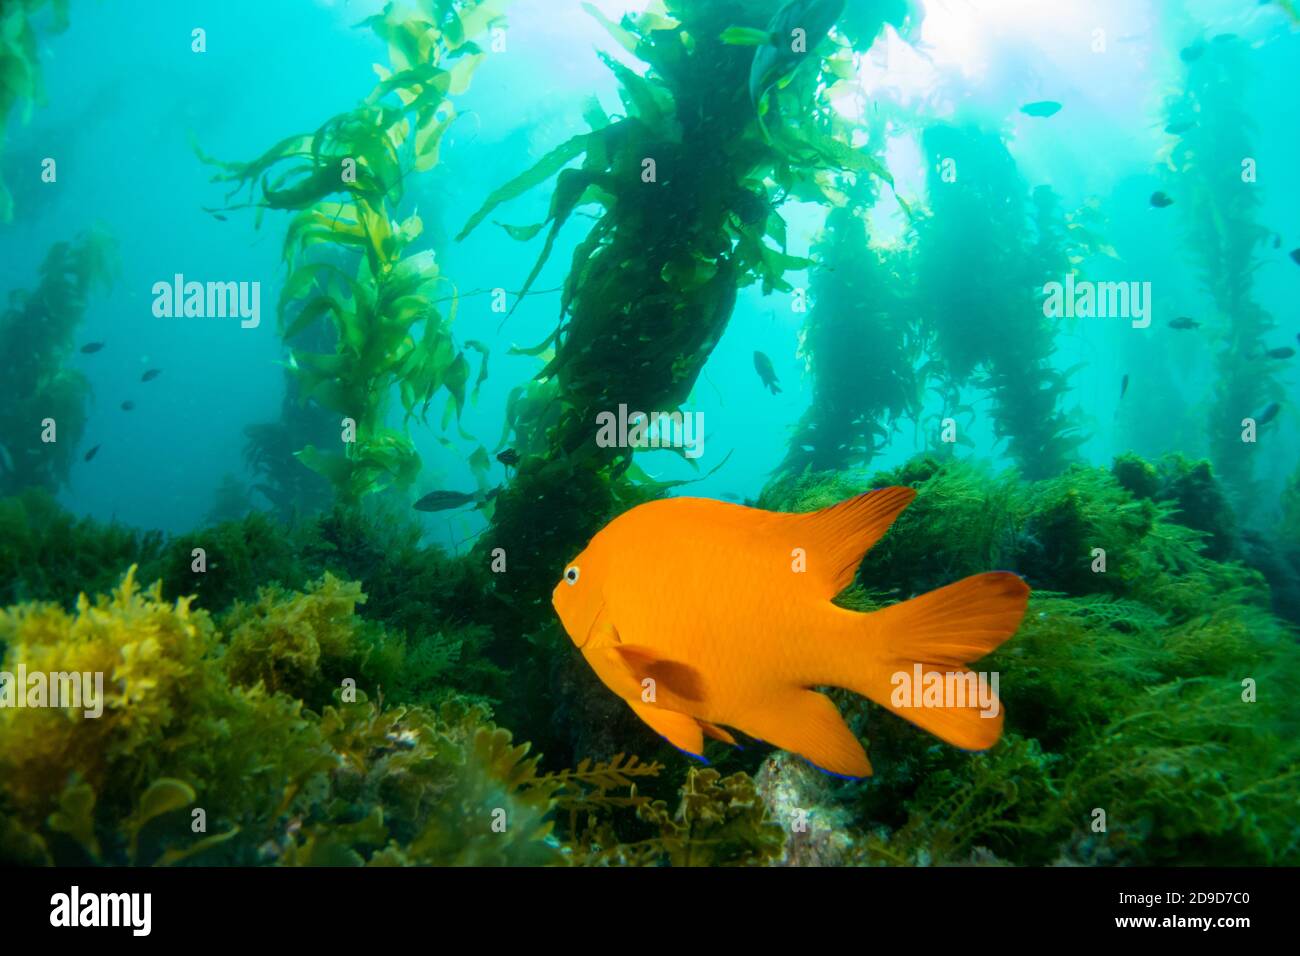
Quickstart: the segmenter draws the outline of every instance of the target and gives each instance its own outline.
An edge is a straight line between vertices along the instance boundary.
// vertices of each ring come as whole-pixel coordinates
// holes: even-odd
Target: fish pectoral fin
[[[657,698],[665,694],[685,701],[700,702],[705,699],[705,683],[699,671],[687,664],[666,659],[650,648],[640,645],[619,644],[611,649],[623,662],[638,684],[644,687],[644,680],[653,680]]]
[[[628,701],[629,706],[650,728],[670,742],[674,747],[703,760],[703,734],[700,722],[689,715],[666,709],[652,704]]]
[[[613,622],[612,616],[609,612],[607,607],[602,607],[593,620],[583,646],[592,650],[609,647],[621,643],[621,638]]]
[[[843,776],[864,777],[872,775],[872,769],[862,745],[849,729],[833,702],[823,694],[805,689],[791,689],[789,693],[774,699],[763,710],[747,713],[744,718],[729,722],[745,733],[802,756],[823,770]]]

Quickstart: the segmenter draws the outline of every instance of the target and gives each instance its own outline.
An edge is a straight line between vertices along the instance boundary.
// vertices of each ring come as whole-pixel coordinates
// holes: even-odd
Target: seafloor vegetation
[[[434,170],[459,96],[483,61],[484,34],[509,6],[505,0],[419,0],[366,21],[390,53],[377,85],[311,133],[290,135],[249,163],[201,157],[232,192],[219,213],[288,211],[281,330],[289,360],[282,420],[249,426],[246,456],[254,487],[227,480],[206,526],[171,536],[75,516],[56,502],[78,444],[88,387],[67,362],[87,298],[112,272],[111,242],[98,231],[53,248],[41,273],[0,318],[6,437],[0,497],[0,672],[103,672],[104,715],[88,720],[78,709],[0,708],[0,862],[128,864],[1300,864],[1300,704],[1293,691],[1300,677],[1300,471],[1266,532],[1240,505],[1254,474],[1216,430],[1206,459],[1121,455],[1107,469],[1079,463],[1082,427],[1034,289],[1105,250],[1093,209],[1064,211],[1055,192],[1023,183],[1003,131],[971,123],[931,123],[920,140],[929,158],[954,157],[975,186],[903,208],[908,236],[888,249],[869,246],[868,214],[894,183],[883,163],[888,111],[853,122],[829,106],[831,93],[887,24],[906,28],[909,4],[850,5],[830,38],[813,37],[811,59],[753,93],[754,32],[786,6],[776,0],[672,0],[607,27],[648,68],[643,76],[612,59],[624,112],[586,111],[589,128],[489,195],[462,235],[529,190],[554,182],[546,221],[504,228],[513,239],[545,243],[513,301],[529,293],[562,228],[587,220],[563,287],[560,326],[530,353],[542,362],[537,378],[512,390],[500,445],[518,456],[504,489],[485,487],[490,451],[458,426],[460,412],[488,375],[488,347],[451,334],[455,287],[440,271],[419,218],[403,206],[410,177]],[[547,597],[565,561],[618,512],[673,491],[638,468],[632,450],[593,445],[594,412],[621,404],[670,410],[686,403],[744,288],[792,293],[789,276],[816,265],[802,347],[814,393],[784,461],[754,504],[774,510],[811,511],[873,487],[912,485],[920,496],[865,561],[842,603],[870,610],[987,569],[1015,570],[1035,589],[1023,627],[983,666],[1000,673],[1007,729],[989,753],[962,753],[854,694],[834,693],[877,768],[870,782],[838,781],[762,744],[711,745],[705,767],[669,747],[599,685],[552,614]],[[426,544],[408,503],[421,468],[413,428],[469,443],[488,529],[466,555]],[[956,456],[944,442],[890,472],[871,470],[902,422],[919,418],[929,390],[965,429],[979,393],[1016,469],[1000,473]],[[1204,270],[1237,347],[1257,347],[1270,321],[1248,296],[1252,226],[1245,208]],[[1226,42],[1192,68],[1184,98],[1209,111],[1232,83],[1241,50]],[[1219,137],[1206,123],[1170,161],[1200,187],[1185,204],[1193,233],[1221,214],[1195,164]],[[1218,402],[1233,413],[1274,396],[1275,383],[1224,357]],[[811,260],[788,254],[783,203],[816,202],[829,211]],[[30,72],[31,37],[20,3],[0,63]],[[61,431],[55,455],[28,425],[54,406]],[[509,572],[492,567],[498,547],[509,550]]]
[[[1154,465],[1129,455],[1109,470],[1079,467],[1038,483],[924,457],[888,474],[809,473],[772,484],[762,506],[805,511],[875,485],[915,485],[920,497],[866,561],[845,603],[867,609],[991,566],[1020,571],[1036,589],[1022,631],[987,663],[1001,673],[1007,720],[1003,741],[985,755],[964,754],[847,692],[838,700],[871,750],[878,774],[868,783],[839,782],[764,746],[710,750],[713,767],[697,766],[631,719],[593,727],[571,708],[564,663],[575,653],[555,623],[516,640],[511,615],[476,558],[420,546],[418,528],[378,508],[337,511],[287,527],[260,513],[170,540],[67,515],[41,490],[0,501],[0,574],[10,606],[0,617],[3,670],[104,671],[107,691],[103,718],[50,709],[0,709],[0,853],[12,861],[143,863],[759,863],[1298,863],[1296,804],[1300,791],[1299,703],[1289,689],[1300,676],[1300,655],[1289,627],[1271,612],[1266,582],[1246,564],[1218,505],[1210,516],[1223,540],[1219,558],[1207,556],[1205,464],[1172,459]],[[1089,571],[1096,543],[1107,544],[1107,573]],[[529,726],[534,750],[504,728]],[[197,547],[206,552],[207,572],[192,571]],[[807,811],[807,831],[792,826],[799,811]]]

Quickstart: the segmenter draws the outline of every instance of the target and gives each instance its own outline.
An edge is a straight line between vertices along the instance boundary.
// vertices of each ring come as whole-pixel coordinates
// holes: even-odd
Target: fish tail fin
[[[998,741],[1003,725],[1003,714],[993,686],[965,666],[993,651],[1017,630],[1024,615],[1030,589],[1020,577],[1007,571],[978,574],[862,617],[870,631],[871,665],[845,685],[952,745],[967,750],[986,750]],[[936,686],[943,691],[939,702],[928,700],[925,689]]]

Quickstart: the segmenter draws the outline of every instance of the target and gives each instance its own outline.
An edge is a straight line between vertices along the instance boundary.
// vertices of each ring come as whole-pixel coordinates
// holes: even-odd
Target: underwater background
[[[0,672],[103,672],[105,710],[0,706],[0,861],[29,864],[1243,865],[1300,863],[1300,649],[1300,318],[1299,15],[1290,0],[1035,2],[1028,0],[436,0],[189,3],[1,0],[0,47]],[[684,494],[802,513],[890,484],[915,487],[918,499],[873,549],[838,604],[871,611],[985,570],[1014,570],[1034,589],[1022,628],[979,667],[1000,673],[1006,731],[989,752],[963,753],[846,690],[830,694],[872,756],[873,778],[843,781],[757,741],[708,744],[706,765],[668,746],[598,682],[557,620],[549,598],[567,563],[610,519],[649,499]],[[623,407],[701,421],[696,444],[657,450],[597,442],[597,416]],[[807,51],[788,56],[769,37],[807,22]]]

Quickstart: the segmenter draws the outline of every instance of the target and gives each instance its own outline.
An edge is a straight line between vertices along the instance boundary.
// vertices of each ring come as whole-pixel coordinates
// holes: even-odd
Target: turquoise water
[[[79,337],[108,343],[103,352],[74,360],[94,389],[84,444],[104,446],[95,460],[75,466],[60,497],[76,512],[179,532],[196,524],[225,474],[249,482],[241,461],[245,425],[276,419],[283,387],[273,305],[284,275],[277,252],[283,223],[271,215],[257,232],[246,210],[220,222],[202,210],[222,200],[189,142],[222,159],[249,159],[293,130],[309,130],[365,95],[383,51],[369,31],[352,28],[380,4],[234,4],[196,14],[167,4],[138,3],[128,18],[106,6],[75,3],[68,31],[39,39],[47,96],[26,124],[11,115],[3,163],[17,201],[14,221],[0,233],[7,288],[27,285],[50,244],[102,221],[120,245],[122,271],[112,290],[90,302]],[[1107,221],[1103,236],[1117,256],[1089,263],[1093,278],[1153,283],[1153,325],[1141,331],[1104,319],[1066,321],[1057,333],[1055,364],[1064,369],[1083,361],[1066,402],[1090,436],[1080,454],[1101,464],[1121,450],[1202,452],[1201,410],[1213,386],[1220,343],[1210,332],[1178,333],[1166,323],[1183,314],[1215,321],[1177,206],[1156,211],[1147,203],[1170,148],[1161,98],[1179,85],[1185,68],[1177,53],[1199,38],[1234,32],[1249,49],[1249,72],[1241,77],[1239,108],[1253,123],[1249,145],[1259,167],[1257,224],[1282,236],[1281,249],[1260,245],[1252,296],[1277,319],[1276,344],[1294,344],[1296,267],[1285,255],[1299,243],[1300,201],[1287,173],[1297,150],[1298,108],[1290,90],[1298,39],[1284,13],[1271,4],[1194,4],[1177,13],[1161,4],[953,4],[928,7],[908,46],[891,29],[866,58],[863,82],[872,98],[897,107],[902,120],[886,155],[901,195],[924,206],[927,182],[917,134],[928,120],[959,116],[1002,126],[1025,183],[1052,185],[1067,211],[1093,200]],[[483,227],[461,244],[449,240],[489,192],[584,127],[581,113],[588,96],[615,108],[618,84],[595,50],[621,52],[579,4],[519,2],[511,9],[506,52],[488,57],[463,96],[438,169],[411,182],[403,209],[419,210],[442,270],[462,291],[520,287],[535,251]],[[700,494],[754,496],[785,451],[791,430],[812,395],[798,352],[803,315],[753,287],[746,289],[690,400],[708,421],[707,464],[734,450],[727,468],[694,487]],[[533,346],[555,325],[557,295],[530,296],[500,331],[487,295],[460,304],[455,333],[492,346],[491,377],[465,419],[465,430],[491,444],[499,433],[506,392],[536,370],[535,360],[505,354],[510,345]],[[157,319],[152,313],[152,285],[179,272],[201,280],[260,281],[265,319],[256,330],[221,321]],[[414,432],[425,466],[421,488],[469,488],[466,442],[444,449],[424,429]],[[1288,407],[1260,473],[1266,498],[1276,497],[1300,450]],[[825,212],[796,201],[785,206],[791,254],[807,254]],[[557,288],[582,227],[576,222],[564,231],[536,288]],[[893,465],[926,446],[927,436],[905,422],[879,461]],[[544,218],[548,195],[537,189],[518,200],[502,217],[519,224]],[[888,194],[873,213],[880,245],[897,242],[903,225]],[[768,395],[753,371],[753,350],[771,355],[783,392]],[[474,518],[429,519],[429,534],[462,538],[477,528]],[[986,418],[971,429],[975,448],[958,452],[999,459]],[[648,455],[645,467],[662,477],[687,477],[676,458]],[[1043,120],[1017,112],[1027,101],[1061,101],[1061,113]],[[1269,370],[1294,401],[1295,362]],[[58,183],[39,182],[40,162],[48,154],[58,159]],[[202,21],[208,52],[192,53],[189,32]],[[146,389],[136,380],[151,365],[166,371]],[[1104,30],[1105,53],[1093,53],[1094,29]]]
[[[372,603],[356,613],[423,658],[394,700],[424,707],[461,693],[562,765],[662,747],[584,670],[550,609],[551,589],[592,534],[637,502],[669,493],[805,511],[884,483],[918,487],[921,515],[867,559],[852,600],[869,610],[981,571],[1012,570],[1030,583],[1030,677],[1002,676],[1025,718],[993,774],[1053,774],[1087,750],[1072,733],[1121,717],[1156,684],[1174,694],[1216,679],[1229,697],[1258,672],[1295,673],[1293,626],[1300,622],[1300,193],[1294,185],[1300,146],[1300,14],[1292,3],[950,0],[828,3],[493,0],[471,47],[456,45],[444,67],[479,58],[421,125],[447,119],[436,156],[417,164],[418,137],[398,136],[399,176],[382,191],[384,220],[413,229],[403,250],[340,240],[342,186],[288,209],[262,207],[279,174],[310,151],[251,172],[243,190],[220,176],[364,103],[400,104],[380,83],[395,57],[367,19],[385,13],[379,0],[116,4],[71,0],[64,29],[51,3],[5,4],[17,41],[9,47],[0,173],[13,207],[0,229],[0,292],[16,295],[0,326],[0,500],[41,488],[106,542],[108,524],[144,537],[137,551],[72,543],[4,552],[11,599],[73,603],[80,588],[109,589],[132,562],[163,579],[169,600],[193,586],[228,638],[261,585],[301,590],[324,569],[363,582]],[[857,848],[891,828],[911,841],[894,862],[927,862],[946,837],[905,830],[905,812],[949,806],[920,786],[931,758],[857,711],[850,718],[882,774],[881,791],[816,791],[854,819]],[[1277,829],[1239,852],[1146,816],[1133,832],[1150,857],[1088,842],[1086,821],[1055,821],[1048,847],[975,842],[1014,862],[1296,862]],[[344,322],[300,322],[305,265],[371,293],[407,269],[429,269],[390,348],[412,357],[351,392],[377,338]],[[213,525],[265,512],[273,523],[219,600],[184,572],[191,544],[217,540]],[[1234,814],[1272,819],[1252,794],[1293,792],[1190,759],[1172,792],[1193,803],[1223,782]],[[791,68],[762,78],[749,64],[760,33],[812,21],[827,6],[839,17]],[[687,448],[628,451],[628,413],[687,415]],[[107,267],[75,295],[51,290],[51,249],[102,249]],[[283,245],[294,216],[315,209],[325,242],[304,250]],[[203,284],[193,312],[207,313],[229,282],[241,314],[188,314],[186,282]],[[1208,662],[1180,640],[1219,629],[1223,656]],[[1062,661],[1049,635],[1115,656]],[[413,528],[410,548],[368,533],[394,519]],[[318,713],[331,697],[307,684],[280,688]],[[456,677],[433,666],[448,634],[460,642]],[[663,794],[676,794],[686,759],[668,752]],[[760,779],[761,755],[744,753],[721,766]],[[500,543],[518,572],[483,583]],[[513,190],[506,185],[581,138],[585,142]],[[1180,737],[1201,761],[1213,719]],[[427,15],[476,5],[422,0]],[[366,453],[392,466],[357,478]],[[385,262],[382,282],[364,268],[367,253]],[[1269,734],[1295,714],[1268,712]]]

